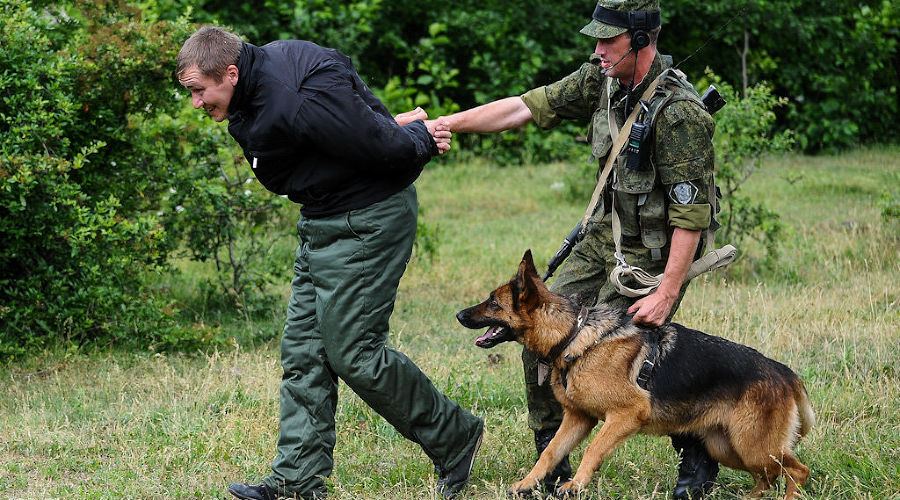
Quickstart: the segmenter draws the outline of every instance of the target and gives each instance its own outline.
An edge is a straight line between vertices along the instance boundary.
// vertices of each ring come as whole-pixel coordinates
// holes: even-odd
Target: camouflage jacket
[[[616,210],[622,222],[622,233],[625,238],[640,238],[645,247],[653,249],[668,248],[673,228],[679,227],[690,230],[703,230],[709,228],[714,213],[710,198],[714,166],[713,136],[715,123],[702,105],[690,84],[684,81],[683,86],[674,89],[674,98],[653,116],[652,133],[646,142],[651,148],[649,163],[638,170],[626,169],[624,153],[617,158],[611,183],[615,193]],[[612,112],[620,129],[626,120],[625,107],[626,91],[616,79],[609,80],[601,74],[597,65],[586,62],[575,72],[552,84],[534,89],[521,96],[531,111],[534,121],[542,128],[552,128],[565,119],[590,120],[589,137],[592,155],[604,166],[612,144],[607,111]],[[645,90],[670,64],[667,58],[657,55],[648,74],[632,93],[636,101]],[[609,185],[604,197],[609,207]]]

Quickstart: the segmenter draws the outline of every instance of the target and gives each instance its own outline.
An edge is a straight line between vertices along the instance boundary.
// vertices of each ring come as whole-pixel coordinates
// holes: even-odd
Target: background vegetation
[[[577,32],[591,9],[580,0],[501,2],[463,1],[444,8],[406,0],[237,2],[169,0],[47,1],[3,0],[0,4],[0,249],[0,355],[7,360],[61,341],[73,346],[128,344],[167,351],[227,343],[218,325],[194,322],[185,307],[237,308],[245,319],[273,314],[279,298],[270,292],[282,263],[272,260],[272,232],[285,235],[293,224],[279,218],[284,200],[267,195],[249,174],[223,127],[199,119],[171,74],[177,49],[198,23],[225,23],[256,44],[287,37],[311,39],[346,52],[389,107],[397,112],[421,105],[434,116],[521,92],[557,79],[577,67],[591,50],[591,41]],[[777,213],[737,192],[761,154],[796,145],[809,152],[828,151],[869,143],[897,141],[899,14],[891,1],[829,2],[752,0],[741,3],[671,1],[664,4],[663,46],[701,87],[717,81],[733,102],[719,116],[720,183],[726,188],[726,235],[737,241],[747,236],[764,241],[770,252],[760,263],[769,266],[776,254],[780,230]],[[530,164],[579,158],[586,149],[573,139],[584,134],[584,124],[570,123],[546,133],[527,128],[498,135],[457,137],[456,161],[484,158],[503,164]],[[183,258],[213,263],[219,272],[199,283],[196,304],[175,303],[155,282]],[[590,190],[592,166],[567,173],[566,184],[573,199]],[[417,251],[433,253],[439,239],[425,218]],[[886,214],[897,210],[897,195],[885,190],[880,201]]]

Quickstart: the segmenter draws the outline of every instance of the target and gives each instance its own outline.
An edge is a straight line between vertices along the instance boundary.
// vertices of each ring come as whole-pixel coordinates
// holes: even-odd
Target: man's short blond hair
[[[212,26],[204,26],[199,29],[185,41],[178,55],[176,69],[176,76],[179,76],[191,67],[196,66],[204,76],[211,77],[217,82],[221,82],[227,67],[237,63],[243,41],[236,35],[218,27]]]

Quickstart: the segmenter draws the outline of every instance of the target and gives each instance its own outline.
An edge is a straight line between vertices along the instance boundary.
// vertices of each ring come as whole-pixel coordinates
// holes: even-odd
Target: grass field
[[[804,379],[817,415],[817,425],[798,447],[798,457],[812,469],[806,497],[834,499],[900,499],[900,223],[883,220],[876,202],[884,191],[900,194],[900,148],[880,148],[822,157],[789,156],[769,159],[744,189],[779,213],[788,229],[776,266],[757,273],[751,259],[763,252],[750,241],[743,249],[749,258],[698,280],[691,287],[675,321],[746,344],[792,367]],[[0,498],[148,499],[167,498],[225,498],[228,482],[257,480],[268,472],[277,433],[279,367],[278,340],[257,344],[246,339],[278,336],[281,313],[255,320],[198,308],[194,321],[219,324],[236,339],[236,348],[206,353],[171,355],[112,351],[89,353],[57,351],[0,370]],[[439,253],[433,260],[414,259],[402,283],[392,325],[391,344],[408,354],[441,389],[486,421],[486,437],[464,499],[505,499],[505,489],[528,471],[535,458],[526,420],[519,347],[509,343],[487,352],[472,346],[476,334],[456,324],[455,311],[482,300],[489,290],[510,277],[524,250],[531,247],[539,264],[547,261],[584,209],[586,201],[567,201],[553,185],[572,166],[560,164],[507,168],[484,164],[440,164],[430,166],[417,184],[425,223],[439,230]],[[334,473],[329,481],[332,499],[431,499],[434,482],[431,463],[417,446],[405,440],[342,385]],[[586,498],[666,498],[675,479],[676,458],[667,438],[638,436],[625,443],[595,474]],[[753,487],[749,474],[724,469],[711,499],[738,499]],[[185,275],[171,283],[172,294],[189,302],[200,269],[187,266]],[[289,238],[277,249],[289,271],[294,242]],[[583,446],[572,457],[578,463]]]

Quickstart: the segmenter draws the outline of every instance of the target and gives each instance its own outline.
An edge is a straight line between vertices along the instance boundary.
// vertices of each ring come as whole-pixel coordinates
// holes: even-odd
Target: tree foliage
[[[795,130],[798,145],[808,152],[844,148],[862,143],[896,141],[900,135],[893,123],[900,108],[900,96],[896,83],[900,74],[900,10],[892,0],[817,1],[811,0],[745,0],[737,3],[727,0],[692,2],[679,0],[664,3],[663,45],[671,49],[678,60],[686,56],[705,39],[713,37],[703,52],[684,64],[688,73],[698,74],[708,66],[738,89],[761,83],[771,84],[774,95],[788,100],[778,113],[777,128]],[[733,22],[719,30],[729,20]]]
[[[386,90],[381,96],[398,111],[420,104],[434,115],[512,95],[555,80],[577,68],[593,50],[593,41],[577,32],[590,16],[592,5],[579,0],[501,2],[466,0],[444,5],[408,0],[350,0],[338,3],[324,0],[268,0],[263,7],[251,2],[151,0],[146,5],[159,16],[176,17],[192,4],[191,19],[197,22],[218,22],[232,26],[254,44],[281,38],[303,38],[337,48],[352,57],[371,87]],[[712,0],[704,2],[670,0],[662,1],[663,27],[659,48],[681,62],[703,45],[703,49],[681,67],[697,80],[708,67],[732,85],[742,90],[766,82],[777,96],[788,100],[777,112],[776,128],[795,130],[798,145],[810,152],[848,147],[862,143],[897,141],[900,133],[892,124],[900,108],[897,82],[900,78],[900,11],[893,0],[816,1],[812,0]],[[529,153],[538,159],[556,156],[540,149],[544,143],[526,144],[521,133],[514,132],[503,143],[487,137],[462,138],[481,153],[496,154],[497,148]],[[498,158],[505,161],[522,160],[515,152]]]

